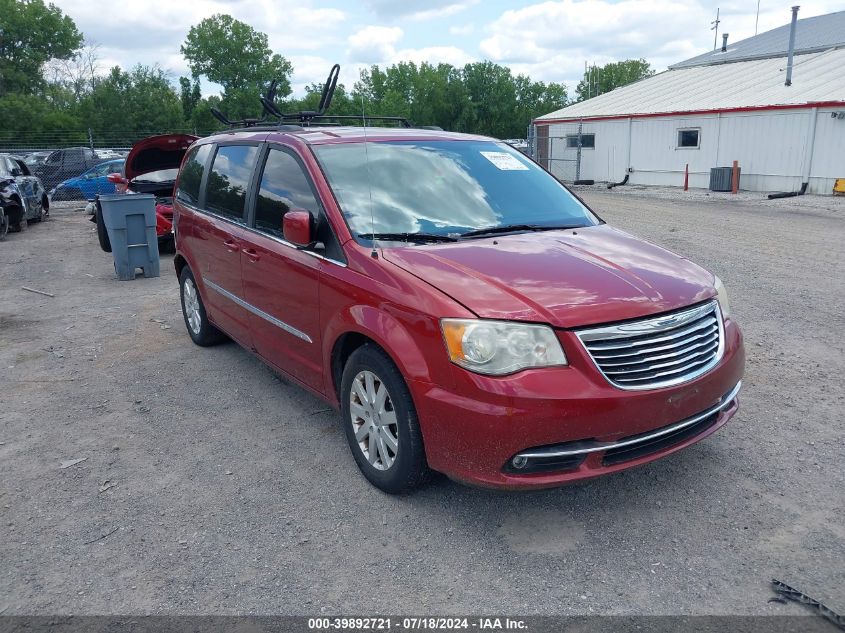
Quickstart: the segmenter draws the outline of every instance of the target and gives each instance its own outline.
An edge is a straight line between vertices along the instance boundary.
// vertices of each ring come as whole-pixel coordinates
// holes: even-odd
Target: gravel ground
[[[768,603],[770,578],[777,577],[845,612],[845,485],[843,421],[845,218],[834,206],[807,205],[810,196],[771,206],[747,200],[684,199],[587,188],[579,191],[609,222],[690,257],[720,274],[730,291],[734,313],[745,330],[748,361],[741,411],[723,430],[686,451],[632,471],[551,491],[513,494],[471,489],[440,478],[413,496],[387,497],[365,483],[350,456],[335,411],[275,375],[234,343],[204,350],[191,344],[181,318],[171,255],[162,258],[162,278],[117,282],[109,256],[100,251],[88,216],[67,208],[0,245],[0,614],[290,614],[350,613],[689,614],[803,614],[802,606]],[[53,293],[52,298],[20,290],[23,285]],[[86,460],[62,469],[63,460]]]

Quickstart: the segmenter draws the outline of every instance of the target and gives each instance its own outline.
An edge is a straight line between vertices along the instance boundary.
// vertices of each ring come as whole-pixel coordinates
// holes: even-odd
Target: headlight
[[[714,283],[717,295],[717,300],[718,300],[723,318],[726,318],[730,316],[730,307],[727,290],[721,280],[716,275],[715,278]]]
[[[528,368],[567,365],[567,359],[554,332],[548,326],[525,324],[503,321],[468,319],[441,319],[441,327],[451,361],[473,372],[491,375],[504,375]]]

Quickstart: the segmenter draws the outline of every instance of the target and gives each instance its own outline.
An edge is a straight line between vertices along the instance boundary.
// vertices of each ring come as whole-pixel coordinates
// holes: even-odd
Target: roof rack
[[[415,126],[405,117],[393,116],[345,115],[335,115],[325,114],[331,103],[340,72],[340,64],[334,64],[324,85],[317,110],[286,113],[281,112],[274,103],[278,85],[277,79],[272,81],[265,94],[259,97],[263,108],[262,118],[246,118],[239,120],[230,120],[216,108],[211,108],[211,114],[229,128],[253,128],[257,130],[281,130],[296,131],[304,129],[317,122],[322,126],[339,126],[345,121],[359,121],[365,126],[371,121],[393,122],[404,128],[411,128]],[[441,130],[436,126],[425,126],[421,129]],[[276,119],[275,125],[268,121],[268,116]],[[300,125],[290,124],[295,121]]]

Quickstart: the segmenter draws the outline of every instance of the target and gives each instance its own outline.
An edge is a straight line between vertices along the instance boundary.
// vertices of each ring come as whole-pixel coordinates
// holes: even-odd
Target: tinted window
[[[258,150],[257,146],[233,146],[219,146],[210,172],[208,176],[205,203],[205,208],[212,212],[237,221],[243,221],[244,210],[247,190],[254,166]]]
[[[197,205],[199,198],[200,187],[204,169],[212,146],[210,145],[202,145],[191,150],[180,173],[178,188],[176,194],[177,199],[188,204]],[[148,178],[149,174],[144,176]]]
[[[0,156],[0,175],[7,177],[10,176],[10,168],[5,157]]]
[[[286,152],[270,149],[265,165],[256,204],[255,227],[263,231],[282,237],[282,218],[291,208],[301,208],[310,211],[313,217],[319,217],[319,204],[314,196],[306,176],[298,162]]]

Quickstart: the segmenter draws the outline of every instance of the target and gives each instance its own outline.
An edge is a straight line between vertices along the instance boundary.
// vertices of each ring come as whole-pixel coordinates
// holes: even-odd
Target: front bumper
[[[447,390],[440,386],[415,381],[410,384],[419,415],[429,466],[457,480],[481,486],[505,488],[531,488],[550,487],[627,469],[672,454],[712,434],[732,417],[738,408],[737,391],[744,371],[744,352],[740,330],[731,319],[725,320],[725,351],[717,366],[694,380],[673,387],[631,392],[613,387],[598,373],[583,347],[569,331],[559,335],[570,363],[569,367],[522,371],[509,377],[494,378],[477,375],[455,367],[455,387]],[[536,456],[521,468],[514,468],[513,458],[519,455]],[[540,460],[538,455],[570,452],[559,460]]]

